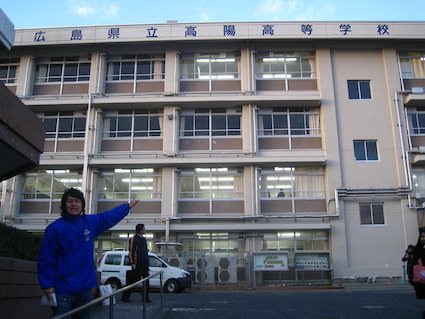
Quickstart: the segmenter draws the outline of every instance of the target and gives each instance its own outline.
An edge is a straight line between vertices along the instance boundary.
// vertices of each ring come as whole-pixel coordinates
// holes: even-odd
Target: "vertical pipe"
[[[92,96],[90,93],[88,96],[88,103],[86,121],[85,135],[84,152],[83,170],[82,177],[82,191],[86,198],[87,198],[87,180],[89,153],[89,145],[91,134],[89,134],[90,128],[90,117],[92,102]]]

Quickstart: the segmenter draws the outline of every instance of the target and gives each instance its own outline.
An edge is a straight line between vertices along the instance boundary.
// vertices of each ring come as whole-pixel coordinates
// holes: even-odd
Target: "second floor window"
[[[25,174],[23,182],[23,200],[55,200],[59,201],[62,197],[64,190],[71,187],[81,189],[82,185],[82,176],[79,172],[67,169],[45,170],[43,169]]]
[[[109,81],[156,80],[161,80],[165,78],[165,54],[160,54],[158,55],[132,55],[112,56],[108,59],[106,80]]]
[[[298,108],[274,107],[276,108],[261,108],[258,114],[259,124],[259,136],[304,135],[313,135],[320,136],[320,113],[318,109]]]
[[[324,177],[324,173],[322,168],[308,167],[275,167],[269,169],[265,168],[261,170],[260,179],[260,196],[262,199],[271,198],[292,198],[325,198]]]
[[[370,82],[369,80],[347,80],[349,100],[350,99],[359,100],[367,100],[371,99],[371,95]]]
[[[179,181],[179,199],[208,199],[210,200],[243,198],[243,176],[241,172],[236,169],[228,168],[194,168],[196,169],[181,170]]]
[[[40,116],[42,121],[44,125],[46,139],[63,139],[80,138],[84,138],[85,134],[86,118],[84,114],[78,114],[63,112],[59,113],[46,113]]]
[[[100,174],[99,181],[99,200],[128,200],[132,198],[145,199],[161,199],[161,173],[159,169],[149,168],[127,169],[119,168],[112,171],[105,171]]]
[[[180,122],[180,137],[197,136],[239,136],[241,133],[240,113],[233,109],[226,109],[218,108],[216,109],[204,109],[186,110],[182,111]]]
[[[356,161],[377,161],[378,159],[377,142],[376,140],[355,140],[353,141],[354,147],[354,153]]]
[[[17,72],[19,64],[19,60],[17,59],[0,59],[0,82],[4,83],[5,84],[11,84],[16,83],[16,80]]]
[[[157,137],[162,136],[162,115],[157,111],[124,111],[122,112],[106,114],[103,121],[103,139],[113,138],[132,137],[138,138]]]
[[[239,51],[234,53],[226,52],[225,53],[209,54],[183,54],[180,63],[180,78],[183,80],[187,80],[191,79],[196,80],[222,80],[239,79],[240,57]]]
[[[88,82],[90,78],[90,57],[54,57],[56,58],[45,59],[41,59],[37,62],[35,80],[36,83],[73,82]]]

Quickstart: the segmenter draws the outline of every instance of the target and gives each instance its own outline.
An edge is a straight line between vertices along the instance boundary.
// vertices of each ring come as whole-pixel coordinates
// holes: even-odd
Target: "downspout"
[[[400,141],[402,152],[403,166],[405,177],[405,182],[409,189],[412,189],[409,176],[408,175],[408,171],[405,147],[403,137],[401,120],[399,108],[398,97],[399,94],[403,94],[405,92],[400,91],[396,91],[395,94],[395,98],[396,110],[397,118],[399,133]]]
[[[90,117],[92,102],[92,94],[88,94],[88,103],[86,121],[86,126],[85,130],[86,134],[84,148],[84,159],[83,163],[82,184],[82,191],[86,198],[87,198],[87,184],[88,172],[89,150],[89,141],[91,137],[91,134],[89,134],[90,128]]]

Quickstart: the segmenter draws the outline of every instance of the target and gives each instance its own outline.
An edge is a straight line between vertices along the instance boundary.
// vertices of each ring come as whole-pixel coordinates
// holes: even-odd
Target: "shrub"
[[[9,257],[26,260],[35,261],[37,260],[38,253],[41,241],[41,238],[37,237],[30,233],[26,231],[22,230],[0,223],[0,256]]]

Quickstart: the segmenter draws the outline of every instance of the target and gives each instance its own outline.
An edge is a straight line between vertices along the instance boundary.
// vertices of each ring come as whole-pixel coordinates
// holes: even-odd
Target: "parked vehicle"
[[[125,286],[126,282],[126,271],[131,269],[128,255],[129,251],[106,251],[101,259],[98,267],[98,271],[101,272],[101,284],[111,284],[112,288],[115,290]],[[175,293],[180,292],[191,286],[191,276],[189,272],[180,268],[172,266],[153,253],[149,253],[149,267],[150,273],[154,273],[163,270],[163,275],[162,280],[164,292]],[[160,276],[155,276],[149,280],[150,288],[160,288]]]

